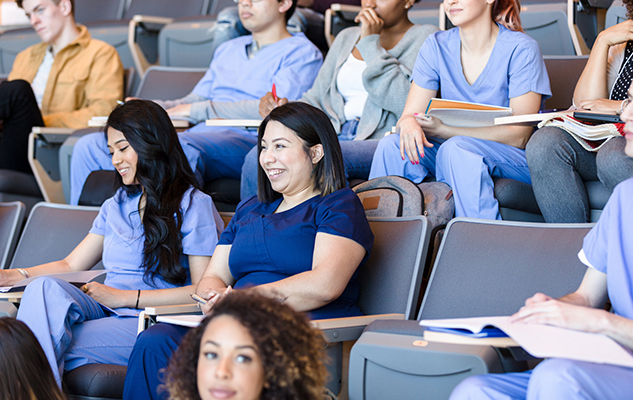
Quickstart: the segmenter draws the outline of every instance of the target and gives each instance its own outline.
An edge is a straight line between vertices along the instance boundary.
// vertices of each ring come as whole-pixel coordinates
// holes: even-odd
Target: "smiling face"
[[[199,394],[202,400],[230,399],[235,400],[252,400],[259,399],[264,386],[264,373],[263,364],[257,347],[247,329],[236,319],[227,315],[222,315],[212,320],[207,326],[201,339],[197,370],[197,381]]]
[[[621,119],[625,122],[624,132],[626,141],[625,152],[628,156],[633,158],[633,101],[630,102],[621,115]]]
[[[290,7],[292,3],[290,0],[260,0],[253,2],[250,0],[239,0],[238,5],[239,16],[244,28],[253,33],[261,33],[277,25],[286,26],[285,13]]]
[[[108,148],[112,157],[112,164],[122,177],[123,184],[128,185],[137,184],[136,175],[138,156],[136,152],[129,143],[122,132],[112,128],[108,128],[107,134],[108,142]]]
[[[60,38],[66,23],[67,16],[71,14],[71,6],[69,0],[63,0],[57,5],[51,0],[24,0],[22,6],[32,26],[42,41],[43,42],[53,44]]]
[[[492,19],[491,13],[493,0],[444,0],[443,5],[445,12],[452,24],[462,28],[474,22],[478,22],[482,20],[491,21]]]
[[[285,196],[293,196],[303,192],[312,192],[314,185],[312,174],[313,168],[313,163],[317,163],[322,157],[322,145],[317,145],[306,151],[305,143],[292,131],[277,121],[269,121],[267,125],[261,141],[262,149],[259,156],[260,165],[265,172],[271,184],[273,190]]]

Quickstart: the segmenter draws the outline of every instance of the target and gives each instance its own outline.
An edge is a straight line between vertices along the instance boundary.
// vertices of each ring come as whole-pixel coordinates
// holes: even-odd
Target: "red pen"
[[[278,102],[278,98],[277,96],[275,83],[273,83],[272,86],[272,94],[275,101],[276,102]]]

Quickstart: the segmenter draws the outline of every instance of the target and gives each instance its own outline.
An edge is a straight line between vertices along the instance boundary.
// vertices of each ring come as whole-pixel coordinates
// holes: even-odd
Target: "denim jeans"
[[[613,138],[596,153],[587,151],[564,130],[553,127],[544,127],[534,133],[526,147],[526,155],[531,175],[534,192],[540,209],[546,221],[552,223],[581,223],[588,222],[590,217],[590,206],[584,181],[599,180],[611,191],[618,183],[633,176],[633,160],[624,154],[625,138]]]

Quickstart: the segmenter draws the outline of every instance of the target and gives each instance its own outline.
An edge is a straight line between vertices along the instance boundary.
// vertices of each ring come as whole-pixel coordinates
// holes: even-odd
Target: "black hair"
[[[268,122],[275,121],[280,123],[292,131],[303,141],[306,152],[309,157],[309,148],[319,144],[323,145],[323,158],[313,167],[312,175],[314,182],[314,188],[320,192],[321,196],[325,196],[338,190],[346,187],[344,165],[340,146],[337,135],[330,121],[325,113],[319,109],[308,104],[300,102],[290,102],[271,111],[261,124],[258,131],[258,159],[262,149],[262,139]],[[260,165],[258,169],[258,199],[262,202],[269,203],[281,197],[280,193],[274,191],[264,171]]]
[[[116,107],[110,115],[104,129],[106,136],[109,129],[120,131],[125,137],[138,156],[135,179],[140,185],[123,185],[121,176],[117,173],[117,187],[123,187],[128,196],[142,192],[145,199],[142,221],[145,239],[142,266],[145,270],[144,280],[149,283],[159,276],[169,283],[181,285],[187,281],[187,270],[180,265],[182,253],[182,243],[180,231],[182,226],[181,202],[184,194],[191,187],[198,189],[198,184],[184,153],[173,125],[165,110],[154,102],[143,100],[132,100]]]
[[[40,344],[28,326],[21,321],[8,317],[0,318],[0,392],[3,398],[15,400],[61,400],[65,398],[57,384],[50,365]]]
[[[285,16],[285,20],[287,24],[288,22],[294,13],[296,9],[298,1],[299,0],[291,0],[292,2],[291,7],[286,11]],[[283,0],[277,0],[280,2]]]

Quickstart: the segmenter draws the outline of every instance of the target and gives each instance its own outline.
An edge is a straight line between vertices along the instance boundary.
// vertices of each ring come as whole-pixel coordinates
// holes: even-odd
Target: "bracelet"
[[[17,271],[23,275],[25,279],[27,279],[31,278],[31,276],[29,272],[24,269],[20,268],[17,268]]]
[[[623,100],[621,104],[620,111],[620,116],[624,111],[624,110],[628,105],[630,101],[630,99],[628,98],[624,100]]]
[[[133,308],[138,309],[139,301],[141,292],[140,288],[137,293],[137,297],[135,307]]]

